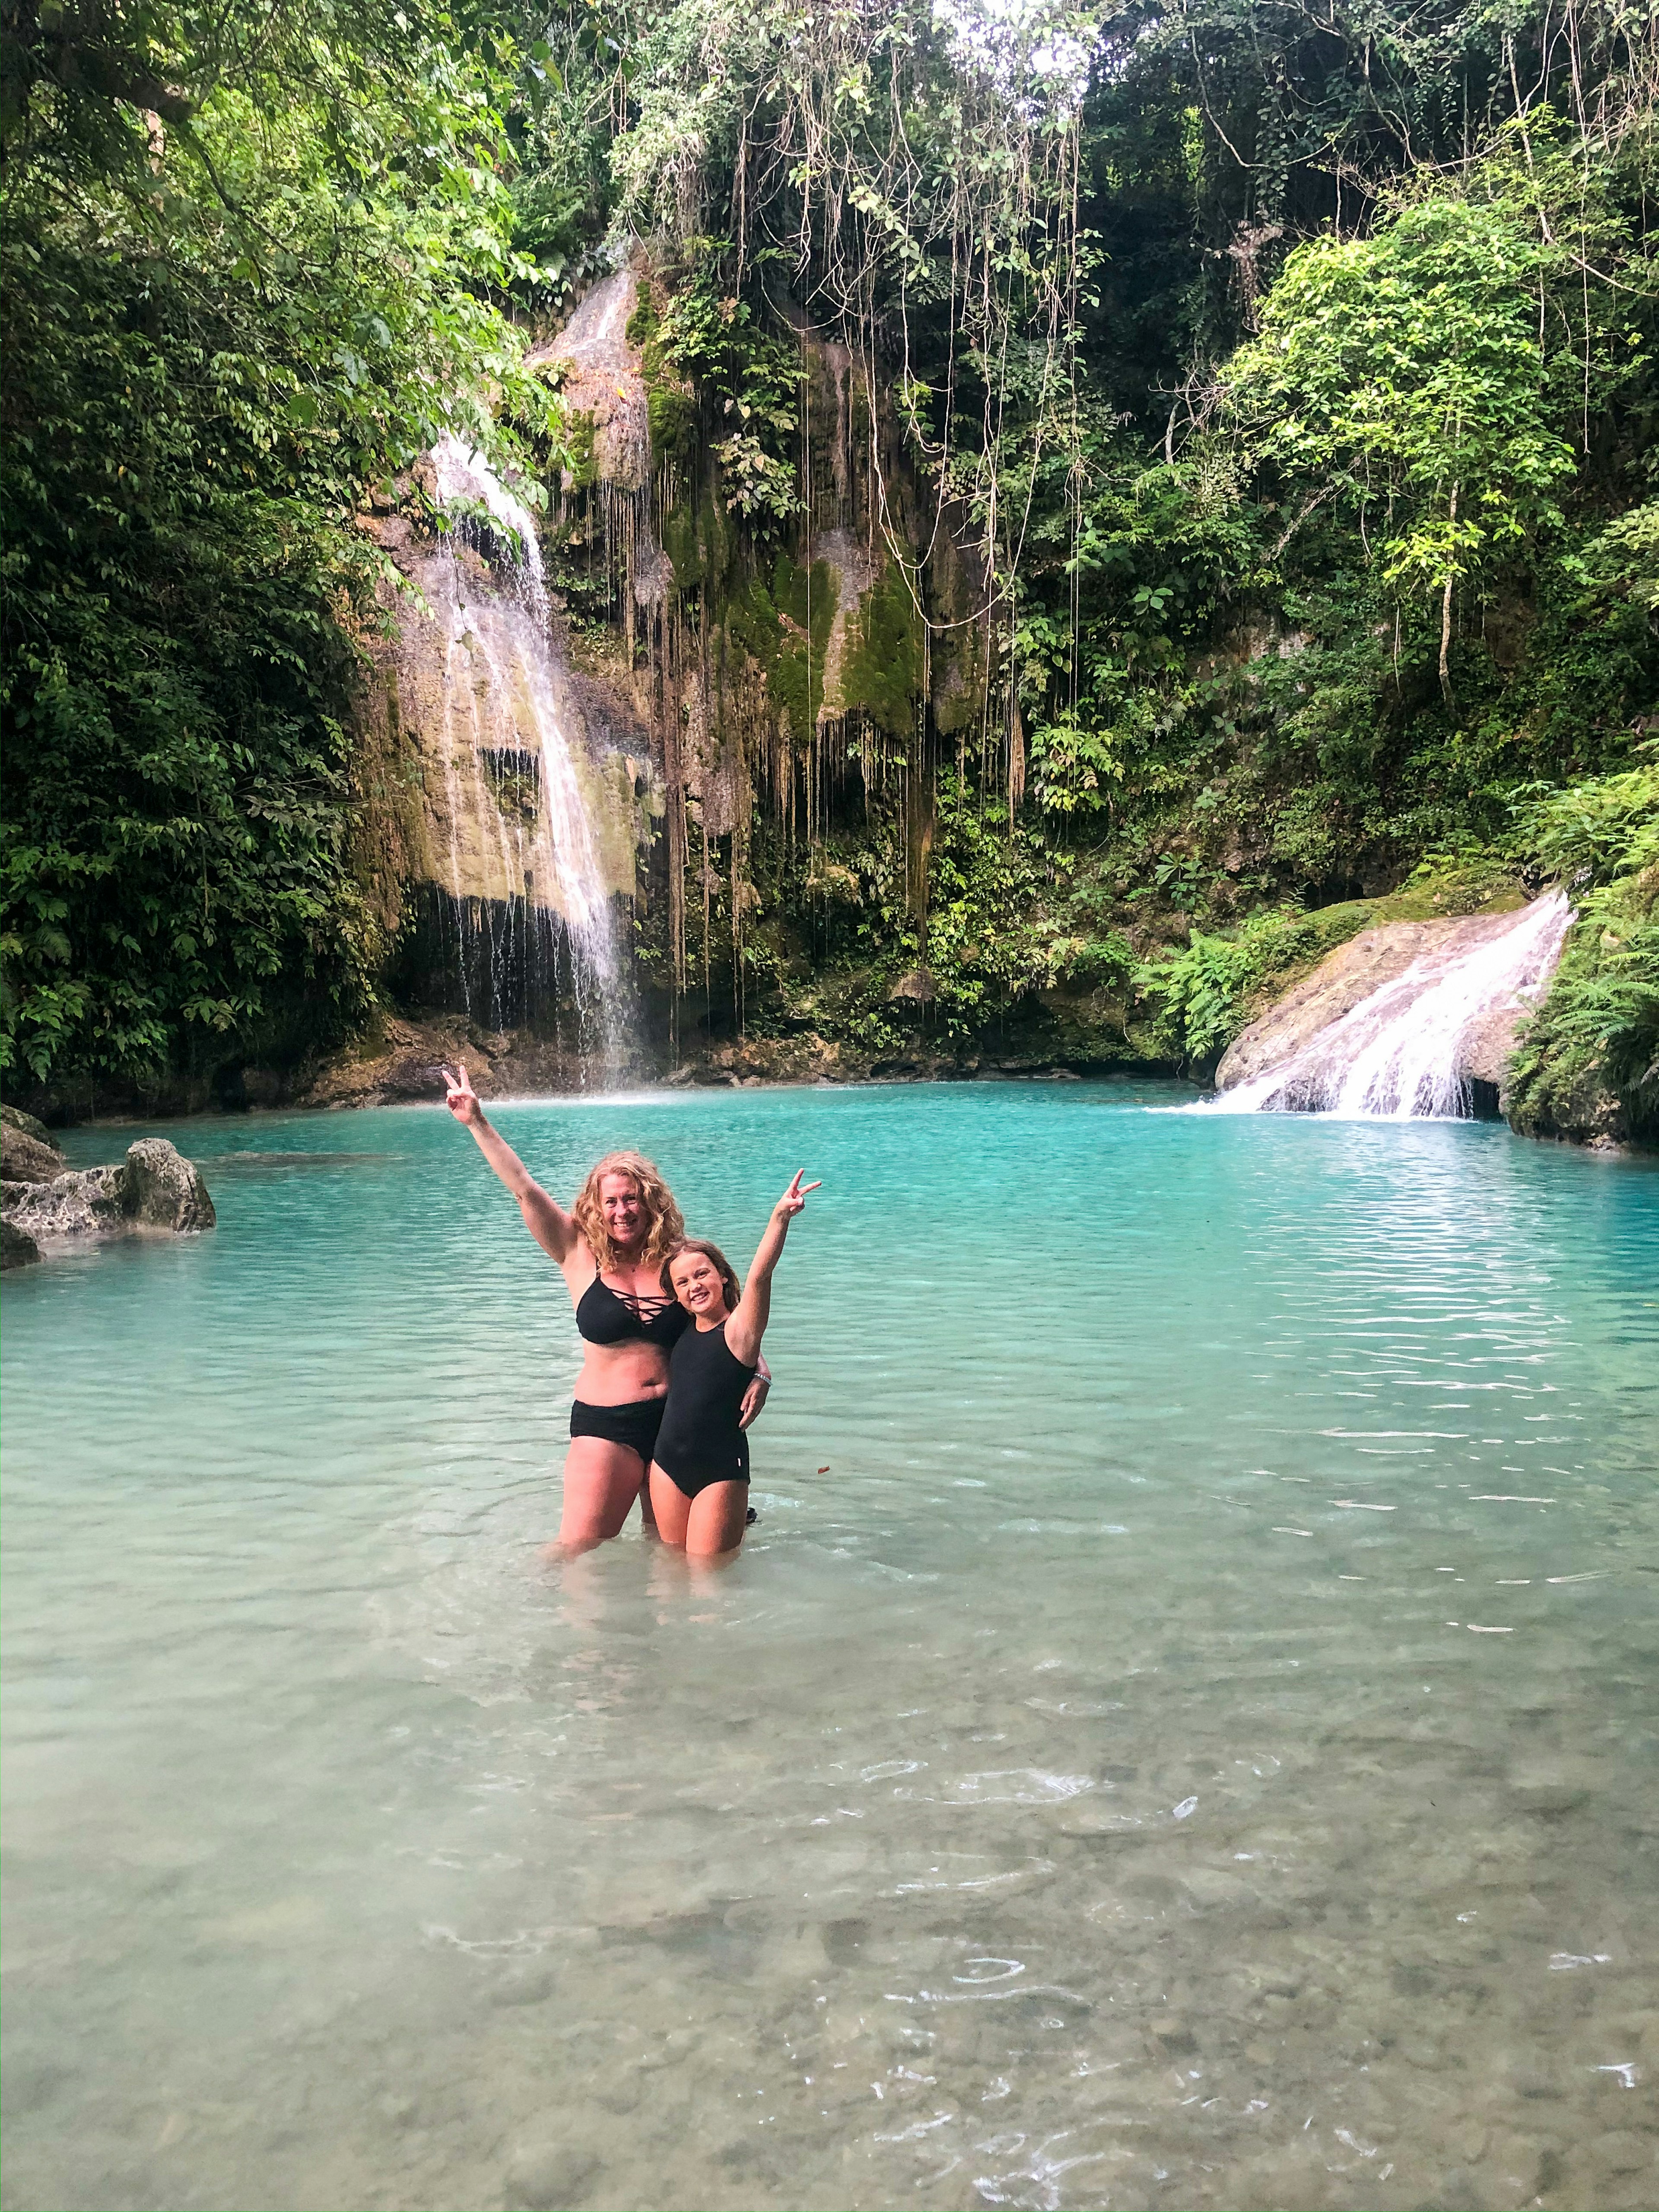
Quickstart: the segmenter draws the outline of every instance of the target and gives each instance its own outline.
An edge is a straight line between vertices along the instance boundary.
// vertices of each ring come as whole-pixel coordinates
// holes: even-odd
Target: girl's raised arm
[[[803,1170],[797,1171],[790,1185],[775,1205],[749,1271],[738,1306],[725,1324],[726,1348],[744,1365],[755,1364],[769,1315],[772,1274],[781,1256],[790,1221],[804,1209],[806,1194],[821,1187],[820,1182],[802,1185]]]
[[[562,1266],[580,1236],[574,1221],[534,1180],[518,1157],[488,1122],[482,1104],[470,1083],[464,1064],[454,1069],[440,1067],[447,1086],[446,1103],[459,1121],[470,1129],[491,1168],[517,1200],[526,1224],[536,1241]]]

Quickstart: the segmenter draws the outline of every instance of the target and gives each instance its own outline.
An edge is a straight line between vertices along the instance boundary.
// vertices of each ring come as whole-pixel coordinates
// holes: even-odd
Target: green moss
[[[674,506],[662,516],[661,544],[671,563],[678,589],[684,592],[702,582],[705,566],[698,534],[698,517],[690,503]]]
[[[628,343],[643,351],[655,338],[659,320],[653,300],[647,286],[641,285],[637,289],[635,304],[625,326],[625,337]]]
[[[894,736],[907,736],[915,728],[916,704],[923,683],[923,643],[921,624],[908,584],[896,567],[889,567],[863,599],[851,622],[842,680],[844,703],[848,711],[859,710]]]
[[[716,602],[715,620],[721,619],[718,606],[720,588],[732,568],[735,550],[734,532],[720,502],[705,491],[692,498],[684,498],[665,512],[661,520],[661,543],[672,568],[677,588],[683,592],[702,587]]]
[[[833,570],[823,562],[805,568],[779,553],[769,587],[758,576],[750,580],[732,602],[726,618],[728,635],[761,664],[773,702],[786,714],[791,733],[799,743],[810,737],[823,704],[825,653],[837,603],[837,587]]]
[[[595,454],[595,419],[591,412],[582,411],[572,415],[568,426],[567,441],[568,468],[573,487],[578,489],[590,489],[597,480],[598,472]]]
[[[695,451],[698,419],[697,404],[692,396],[667,384],[647,382],[647,401],[651,449],[654,461],[684,460]]]

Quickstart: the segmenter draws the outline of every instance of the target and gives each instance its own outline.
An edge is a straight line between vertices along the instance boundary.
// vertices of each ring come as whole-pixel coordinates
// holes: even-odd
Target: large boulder
[[[1501,1104],[1517,1031],[1546,988],[1572,917],[1566,897],[1556,891],[1517,909],[1455,918],[1390,922],[1366,931],[1336,950],[1231,1044],[1216,1073],[1223,1093],[1249,1085],[1245,1103],[1285,1110],[1329,1110],[1342,1104],[1367,1113],[1467,1111],[1476,1085],[1486,1087],[1492,1104]]]
[[[137,1226],[194,1234],[215,1227],[216,1213],[199,1170],[165,1139],[139,1139],[129,1148],[125,1171],[128,1181],[123,1203],[128,1218]]]
[[[41,1256],[34,1239],[11,1219],[0,1215],[0,1272],[39,1261]]]
[[[0,1125],[0,1177],[11,1183],[47,1183],[64,1171],[65,1163],[60,1152],[46,1139],[41,1125],[34,1123],[39,1136],[20,1125],[24,1117],[13,1120],[11,1111]]]
[[[150,1139],[135,1141],[123,1163],[86,1170],[58,1171],[50,1181],[27,1181],[8,1175],[0,1187],[0,1217],[36,1246],[151,1231],[196,1233],[216,1226],[216,1212],[199,1170],[166,1139]]]
[[[1225,1091],[1291,1060],[1310,1045],[1320,1032],[1350,1012],[1380,988],[1402,976],[1413,962],[1428,954],[1468,947],[1503,933],[1514,919],[1508,914],[1386,923],[1364,932],[1329,954],[1265,1015],[1246,1028],[1226,1051],[1216,1072],[1217,1088]]]
[[[9,1103],[0,1103],[0,1124],[15,1129],[56,1151],[58,1147],[45,1124],[33,1116]]]

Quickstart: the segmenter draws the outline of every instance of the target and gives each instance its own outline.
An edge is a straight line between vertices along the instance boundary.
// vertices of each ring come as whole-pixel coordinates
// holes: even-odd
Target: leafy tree
[[[1264,307],[1261,338],[1236,355],[1225,373],[1232,400],[1264,461],[1275,465],[1304,504],[1297,523],[1329,497],[1345,501],[1362,532],[1375,532],[1382,579],[1401,597],[1429,592],[1440,602],[1439,679],[1449,702],[1453,599],[1458,583],[1516,556],[1531,536],[1563,520],[1556,495],[1575,459],[1551,419],[1546,363],[1535,326],[1540,250],[1499,208],[1437,196],[1407,204],[1368,237],[1313,241],[1294,252]]]
[[[514,276],[490,76],[477,62],[403,34],[396,56],[373,55],[276,14],[267,46],[204,54],[195,18],[157,10],[41,20],[22,68],[12,47],[6,231],[0,270],[9,344],[0,494],[6,549],[0,570],[8,805],[0,884],[0,1062],[43,1079],[81,1071],[129,1079],[238,1054],[255,1041],[295,1050],[324,1038],[366,1005],[379,948],[349,868],[354,646],[383,571],[354,521],[362,487],[407,467],[449,422],[483,433],[486,379],[533,434],[550,427],[548,398],[519,370],[519,341],[477,287]],[[68,21],[81,39],[119,36],[191,87],[147,136],[130,114],[131,82],[90,70],[50,27]]]

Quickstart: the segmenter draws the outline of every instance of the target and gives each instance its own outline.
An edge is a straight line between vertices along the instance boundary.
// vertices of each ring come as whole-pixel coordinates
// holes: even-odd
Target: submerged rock
[[[155,1230],[195,1234],[216,1226],[216,1212],[200,1171],[165,1139],[135,1141],[123,1163],[78,1170],[58,1170],[48,1181],[14,1178],[8,1152],[6,1179],[0,1186],[0,1217],[7,1229],[7,1266],[40,1256],[39,1247]],[[15,1237],[31,1248],[11,1258]]]
[[[0,1272],[37,1261],[40,1259],[40,1250],[33,1237],[3,1215],[0,1215]]]

